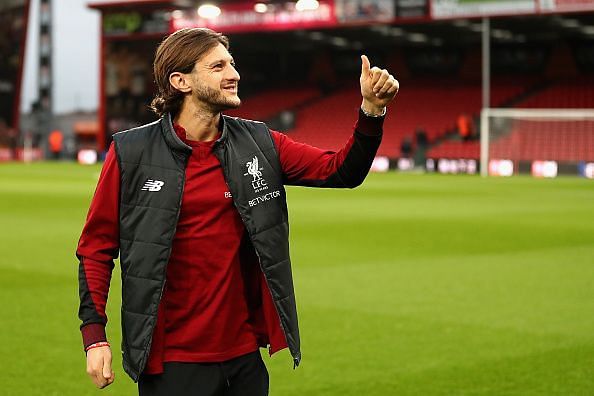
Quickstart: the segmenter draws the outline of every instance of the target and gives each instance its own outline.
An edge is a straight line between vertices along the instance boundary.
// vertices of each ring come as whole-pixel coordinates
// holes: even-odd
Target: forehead
[[[219,44],[206,53],[202,59],[202,61],[207,63],[211,61],[218,60],[228,60],[233,59],[231,55],[225,47],[225,46],[219,43]]]

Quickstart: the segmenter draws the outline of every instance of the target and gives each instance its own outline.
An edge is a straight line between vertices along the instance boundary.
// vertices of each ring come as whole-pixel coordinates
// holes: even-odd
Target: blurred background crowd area
[[[374,65],[387,69],[400,80],[401,89],[386,121],[384,139],[378,154],[377,169],[401,169],[452,170],[475,174],[480,165],[481,110],[488,108],[527,109],[594,109],[594,1],[558,0],[377,0],[221,1],[207,3],[200,1],[152,0],[105,1],[9,0],[0,5],[0,93],[0,161],[51,158],[93,162],[102,158],[114,133],[154,120],[156,116],[147,109],[154,92],[152,61],[157,44],[169,33],[183,27],[209,27],[228,35],[241,78],[240,91],[243,107],[228,114],[262,121],[300,141],[330,149],[339,147],[353,126],[360,97],[358,82],[361,54],[367,54]],[[573,174],[574,168],[594,161],[594,120],[555,120],[544,123],[515,119],[499,121],[498,137],[489,148],[492,158],[512,159],[517,168],[534,166],[533,160],[553,160]],[[75,90],[72,106],[61,105],[63,84]],[[71,50],[59,52],[60,46],[72,40]],[[61,66],[68,64],[68,74],[60,74]],[[29,92],[23,88],[23,80],[29,79]],[[85,19],[93,22],[83,26],[76,21]],[[97,56],[88,59],[84,51],[90,51]],[[439,160],[452,160],[442,167]],[[65,38],[56,36],[58,27]]]

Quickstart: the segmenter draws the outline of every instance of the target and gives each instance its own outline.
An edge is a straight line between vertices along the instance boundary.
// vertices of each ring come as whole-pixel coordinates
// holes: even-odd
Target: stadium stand
[[[478,114],[481,103],[481,88],[479,83],[457,81],[435,78],[402,81],[402,89],[390,109],[391,115],[386,119],[384,140],[377,154],[392,157],[398,157],[402,139],[413,134],[416,129],[421,128],[426,131],[429,142],[433,142],[455,129],[456,117],[463,112]],[[344,142],[346,131],[351,129],[355,118],[354,113],[361,101],[358,86],[352,85],[335,92],[327,97],[305,106],[298,112],[296,128],[289,135],[296,140],[325,148],[336,149]],[[493,86],[492,96],[494,103],[503,103],[523,93],[533,81],[528,79],[519,83],[510,79],[504,79]]]
[[[517,103],[515,107],[522,108],[594,108],[594,77],[590,76],[583,76],[557,81],[552,83],[543,89],[535,93],[523,101]]]
[[[497,158],[503,158],[515,160],[528,160],[536,158],[561,161],[576,161],[580,158],[592,158],[594,147],[590,130],[586,130],[586,124],[569,121],[560,121],[543,124],[527,121],[516,121],[510,134],[499,141],[494,143],[491,149],[491,155]],[[514,108],[594,108],[594,78],[590,76],[581,76],[558,80],[535,91],[522,100],[515,101]],[[480,147],[478,142],[447,141],[430,149],[427,154],[427,158],[453,158],[480,159]],[[560,133],[566,130],[572,132],[572,141],[565,140],[567,135]],[[519,92],[508,91],[510,97]],[[505,92],[507,88],[499,88],[500,92]],[[501,102],[494,100],[495,107]],[[504,99],[505,95],[498,98]]]
[[[303,87],[279,88],[264,91],[248,97],[242,100],[242,106],[238,109],[225,112],[229,115],[239,117],[256,120],[267,120],[282,111],[288,109],[292,109],[299,106],[320,96],[321,94],[317,88],[307,86]]]
[[[391,109],[392,115],[386,119],[384,140],[378,154],[394,158],[399,156],[402,138],[413,136],[415,130],[421,128],[426,132],[430,143],[435,143],[427,153],[427,158],[455,158],[480,159],[480,144],[476,141],[466,142],[444,139],[455,130],[456,117],[463,111],[478,117],[481,100],[481,86],[475,82],[455,81],[435,78],[404,81],[402,90]],[[295,140],[334,150],[344,143],[345,131],[351,130],[360,99],[357,85],[351,84],[323,97],[318,89],[311,87],[299,87],[268,90],[247,98],[240,109],[234,110],[228,114],[251,119],[266,120],[287,109],[297,109],[297,121],[295,129],[288,132]],[[492,86],[492,102],[495,107],[515,102],[515,108],[594,108],[594,89],[583,89],[584,85],[594,86],[594,77],[576,77],[555,82],[534,91],[534,86],[540,84],[536,79],[526,78],[518,82],[517,78],[505,77],[495,77]],[[493,147],[493,155],[520,160],[532,158],[536,152],[543,158],[563,160],[571,160],[586,155],[591,157],[591,153],[583,153],[589,147],[594,146],[585,130],[576,140],[581,151],[566,147],[555,139],[555,131],[564,128],[563,122],[549,124],[546,131],[525,123],[516,123],[516,128],[527,129],[521,138],[510,136],[506,139],[517,139],[521,147],[513,153],[509,153],[509,146],[505,140]],[[535,141],[538,145],[522,143],[538,132],[540,136]]]
[[[511,130],[511,133],[494,143],[491,152],[492,156],[498,158],[506,158],[518,161],[526,161],[537,158],[544,160],[569,161],[577,162],[581,160],[594,161],[594,136],[591,123],[571,121],[553,121],[545,123],[526,120],[516,120]],[[554,82],[542,90],[516,105],[517,108],[594,108],[594,79],[590,76],[581,76]]]
[[[446,141],[429,150],[426,157],[435,159],[439,158],[462,159],[474,159],[478,160],[480,157],[480,143],[477,141],[464,142],[460,141]]]
[[[492,158],[509,159],[516,161],[530,161],[535,159],[565,162],[594,161],[594,135],[591,123],[571,121],[550,121],[545,123],[527,120],[516,120],[512,129],[512,132],[493,143],[490,152]]]

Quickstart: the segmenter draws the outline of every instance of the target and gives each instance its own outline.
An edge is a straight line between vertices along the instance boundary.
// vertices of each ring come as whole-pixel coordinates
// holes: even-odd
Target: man
[[[48,138],[49,148],[52,155],[52,159],[59,160],[63,149],[63,133],[59,130],[54,130],[49,134]]]
[[[182,29],[165,38],[157,50],[153,69],[158,90],[151,107],[161,118],[156,122],[114,135],[78,246],[81,330],[87,357],[87,373],[100,389],[114,382],[111,350],[105,335],[105,307],[114,260],[119,252],[122,271],[122,346],[124,370],[139,384],[139,395],[268,395],[268,374],[259,354],[259,347],[268,347],[270,355],[288,346],[296,367],[301,359],[299,335],[288,245],[288,217],[284,184],[324,187],[355,187],[365,179],[380,142],[386,106],[398,92],[398,83],[387,71],[370,67],[367,57],[362,56],[361,89],[363,99],[355,132],[339,152],[326,151],[298,143],[260,123],[221,115],[221,111],[239,107],[238,84],[240,77],[228,49],[227,38],[208,29]]]

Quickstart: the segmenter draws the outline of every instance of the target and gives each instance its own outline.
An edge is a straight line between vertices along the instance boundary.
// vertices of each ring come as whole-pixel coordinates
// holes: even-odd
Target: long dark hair
[[[153,69],[157,92],[150,105],[151,110],[160,116],[166,113],[178,114],[184,99],[184,94],[172,86],[169,81],[169,77],[173,72],[190,73],[199,59],[218,44],[223,44],[228,50],[230,42],[226,36],[206,28],[186,28],[174,32],[162,41],[156,51]]]

